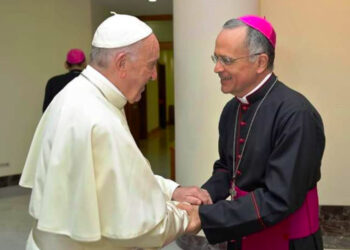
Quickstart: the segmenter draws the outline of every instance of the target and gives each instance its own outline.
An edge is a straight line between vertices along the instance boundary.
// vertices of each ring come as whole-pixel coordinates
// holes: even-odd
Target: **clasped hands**
[[[199,205],[204,204],[212,204],[212,201],[210,195],[207,190],[199,188],[194,186],[188,187],[184,187],[178,186],[180,187],[176,188],[173,194],[172,199],[176,201],[180,202],[177,207],[186,211],[189,217],[189,223],[187,227],[185,232],[191,234],[196,234],[200,231],[201,227],[201,223],[199,215]]]

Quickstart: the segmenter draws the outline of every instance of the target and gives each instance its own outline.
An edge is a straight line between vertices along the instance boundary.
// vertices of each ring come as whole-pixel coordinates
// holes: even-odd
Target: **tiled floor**
[[[12,186],[8,187],[0,188],[0,250],[23,250],[25,246],[25,242],[33,221],[31,217],[28,213],[28,206],[30,191],[16,186]]]
[[[6,187],[0,188],[0,250],[23,250],[25,246],[25,242],[33,221],[28,213],[28,209],[30,190],[15,186]],[[140,141],[139,145],[143,152],[150,162],[154,172],[165,177],[170,177],[170,152],[169,148],[174,140],[174,127],[171,126],[164,130],[157,131],[151,134],[148,141]],[[165,250],[179,250],[180,248],[174,243],[173,243],[162,249]]]

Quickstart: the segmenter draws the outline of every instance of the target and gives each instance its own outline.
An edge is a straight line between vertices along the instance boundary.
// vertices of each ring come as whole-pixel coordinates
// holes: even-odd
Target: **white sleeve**
[[[169,179],[163,178],[162,176],[156,175],[155,176],[160,186],[163,193],[164,193],[167,198],[167,200],[171,200],[172,198],[173,193],[175,189],[179,186],[179,184]]]
[[[189,222],[187,212],[176,207],[176,202],[169,201],[166,202],[167,208],[167,214],[165,218],[153,229],[140,236],[131,239],[123,240],[113,239],[117,246],[126,247],[139,247],[145,249],[157,249],[163,247],[173,241],[185,232]]]

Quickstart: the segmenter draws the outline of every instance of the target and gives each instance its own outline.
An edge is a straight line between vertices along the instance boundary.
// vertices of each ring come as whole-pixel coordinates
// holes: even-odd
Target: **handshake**
[[[201,227],[201,221],[199,215],[199,205],[204,204],[212,204],[212,201],[210,195],[207,190],[196,187],[195,186],[191,187],[184,187],[178,186],[180,187],[176,188],[173,194],[172,199],[176,201],[181,202],[176,206],[179,208],[186,211],[189,217],[189,223],[186,229],[185,233],[196,234],[200,231]]]

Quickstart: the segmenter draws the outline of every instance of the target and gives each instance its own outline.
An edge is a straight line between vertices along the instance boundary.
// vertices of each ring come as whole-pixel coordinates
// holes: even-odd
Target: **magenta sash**
[[[316,187],[307,193],[304,203],[299,209],[282,221],[273,226],[265,228],[263,231],[246,236],[242,238],[242,250],[289,250],[289,240],[306,237],[316,232],[319,228],[319,213],[317,189]],[[249,194],[236,186],[235,188],[237,193],[236,198]]]

